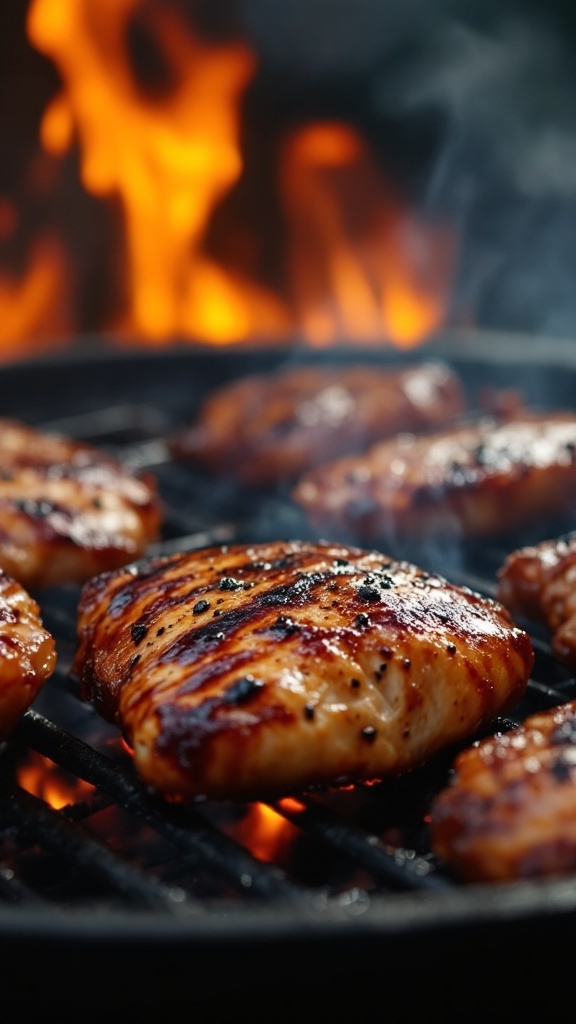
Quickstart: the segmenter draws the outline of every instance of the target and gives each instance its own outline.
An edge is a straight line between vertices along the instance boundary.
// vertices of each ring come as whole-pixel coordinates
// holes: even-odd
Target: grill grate
[[[329,950],[362,988],[357,997],[365,1010],[379,1004],[378,972],[368,985],[362,965],[377,953],[399,979],[405,971],[406,940],[414,954],[425,957],[428,994],[388,992],[389,1022],[435,1020],[433,989],[445,972],[436,955],[458,955],[460,943],[489,943],[508,960],[507,944],[520,928],[526,942],[535,923],[539,942],[552,920],[557,962],[562,962],[557,943],[576,919],[576,894],[572,880],[496,887],[461,885],[436,862],[428,847],[426,814],[432,795],[445,783],[454,751],[449,751],[404,778],[340,793],[319,792],[269,805],[230,806],[208,802],[186,808],[157,799],[138,780],[117,731],[80,700],[68,675],[75,644],[76,587],[58,587],[38,593],[45,625],[56,635],[59,657],[56,673],[0,752],[0,941],[9,942],[14,957],[20,944],[51,937],[69,958],[96,947],[99,964],[105,961],[103,944],[163,955],[157,944],[168,943],[172,956],[193,954],[202,984],[203,957],[219,956],[235,979],[235,992],[193,994],[180,977],[178,1002],[172,1005],[159,981],[147,981],[139,998],[128,991],[117,1021],[147,1020],[148,996],[160,994],[177,1022],[180,1009],[200,1011],[200,1021],[239,1020],[243,998],[248,1020],[353,1020],[356,1004],[351,998],[309,1000],[307,1017],[299,1018],[293,1001],[302,996],[304,981],[296,981],[275,1017],[251,1001],[247,986],[250,969],[242,950],[258,951],[265,975],[260,984],[266,991],[314,949]],[[41,409],[33,419],[39,426],[107,447],[135,469],[150,468],[156,473],[165,505],[165,526],[154,553],[196,549],[205,545],[307,536],[307,529],[284,497],[260,498],[248,508],[227,482],[218,485],[171,461],[163,439],[182,415],[179,405],[118,401],[56,417]],[[554,661],[546,633],[530,627],[536,654],[535,668],[524,699],[500,728],[508,728],[534,711],[576,697],[576,681]],[[446,576],[493,597],[496,572],[511,544],[471,547]],[[62,785],[68,801],[56,811],[46,794],[52,777]],[[39,760],[44,796],[26,782],[24,767]],[[53,1000],[47,999],[44,1019],[39,996],[33,1020],[53,1021]],[[84,1020],[101,1020],[102,1006],[96,995]],[[404,997],[412,1007],[420,999],[419,1017],[403,1016]],[[65,1020],[67,1005],[60,988],[59,1012]],[[451,1015],[444,991],[441,1020]],[[20,1020],[19,1008],[5,1021]],[[267,957],[282,957],[273,967]]]
[[[294,862],[280,867],[254,855],[249,846],[258,845],[258,825],[242,824],[252,808],[229,808],[207,804],[183,809],[151,796],[135,775],[115,729],[106,725],[88,705],[81,704],[67,675],[75,643],[75,614],[78,592],[75,588],[54,588],[39,595],[46,625],[54,632],[60,649],[56,674],[18,728],[3,757],[20,763],[28,750],[41,754],[62,770],[96,788],[89,801],[72,802],[60,812],[52,811],[12,782],[3,795],[0,813],[12,847],[20,843],[27,852],[33,843],[73,864],[80,879],[75,892],[67,876],[62,900],[71,905],[93,903],[92,888],[82,883],[94,875],[96,899],[102,900],[102,886],[109,888],[110,898],[128,905],[154,906],[169,914],[204,895],[204,886],[217,895],[220,885],[243,901],[277,900],[299,903],[341,894],[362,879],[362,887],[369,893],[410,890],[445,890],[455,886],[427,850],[425,812],[432,793],[444,782],[453,751],[406,778],[349,793],[316,795],[275,803],[273,825],[283,833],[281,819],[290,824],[293,835],[285,845],[298,847]],[[264,509],[253,505],[248,522],[236,516],[228,493],[227,522],[213,517],[221,513],[218,493],[206,502],[207,480],[170,460],[162,438],[171,427],[154,408],[128,405],[103,408],[99,413],[43,423],[47,430],[64,430],[72,436],[108,447],[134,468],[154,468],[165,503],[164,535],[154,551],[188,550],[208,544],[262,539],[262,521],[276,537],[296,523],[296,513],[276,499],[272,518],[268,498]],[[164,863],[142,866],[138,842],[125,851],[114,832],[122,836],[122,824],[115,827],[108,845],[90,836],[91,820],[99,818],[103,806],[118,808],[144,831],[144,845],[150,845],[150,829],[165,842],[167,863],[179,857],[186,861],[176,889],[164,884]],[[538,640],[536,669],[526,696],[514,719],[500,724],[505,729],[531,710],[566,700],[574,690],[573,682],[555,662],[545,638]],[[503,560],[505,549],[496,547],[468,553],[469,565],[460,565],[457,581],[492,595],[496,568]],[[18,857],[9,859],[11,879],[4,878],[5,900],[33,899],[32,882],[19,877]],[[38,899],[49,899],[39,872]],[[248,833],[247,847],[236,836]],[[301,522],[296,528],[300,536],[306,531]]]

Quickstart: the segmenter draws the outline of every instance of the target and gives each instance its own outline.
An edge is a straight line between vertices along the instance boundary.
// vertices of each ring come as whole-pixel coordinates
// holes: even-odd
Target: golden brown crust
[[[148,543],[157,537],[162,517],[155,481],[149,476],[136,477],[111,456],[91,446],[40,431],[13,420],[0,419],[0,566],[30,589],[55,584],[82,582],[93,574],[125,564],[144,553]]]
[[[432,802],[430,827],[432,847],[437,856],[459,876],[470,881],[500,881],[553,875],[576,870],[576,701],[532,716],[517,730],[485,740],[457,756],[451,783]]]
[[[83,587],[78,620],[79,644],[73,669],[87,696],[105,716],[121,726],[142,777],[160,792],[186,797],[253,799],[295,792],[317,785],[337,785],[400,773],[425,761],[437,751],[472,734],[518,700],[525,689],[534,657],[528,635],[514,625],[507,611],[491,601],[406,563],[346,546],[295,541],[212,549],[153,560],[91,580]]]
[[[366,542],[386,539],[477,538],[497,535],[576,507],[576,413],[562,412],[551,415],[527,413],[503,423],[488,419],[418,437],[409,434],[377,444],[364,454],[338,459],[306,474],[295,487],[292,496],[318,531],[338,531]]]
[[[521,548],[509,554],[498,574],[498,597],[515,614],[545,623],[551,631],[553,651],[558,660],[572,669],[576,668],[576,535],[568,535]]]
[[[6,738],[12,731],[21,717],[33,702],[44,684],[54,670],[56,662],[55,640],[43,626],[38,605],[21,585],[0,569],[0,739]]]
[[[285,480],[292,480],[306,469],[343,453],[362,450],[375,440],[405,430],[417,431],[431,429],[453,420],[463,412],[465,404],[462,386],[456,374],[441,362],[428,362],[415,367],[386,368],[370,365],[288,367],[270,374],[257,374],[236,380],[214,391],[205,402],[195,423],[176,432],[169,442],[173,456],[179,460],[195,462],[216,474],[228,474],[246,484],[264,487]]]

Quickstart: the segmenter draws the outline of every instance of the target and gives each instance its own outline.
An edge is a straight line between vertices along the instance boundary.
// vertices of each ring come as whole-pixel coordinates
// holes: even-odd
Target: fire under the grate
[[[291,972],[313,948],[323,956],[330,951],[338,958],[355,950],[351,967],[359,1005],[374,1007],[373,980],[360,992],[363,957],[384,956],[382,970],[400,971],[406,943],[427,959],[426,977],[440,950],[458,952],[459,943],[498,948],[518,929],[539,928],[537,945],[553,923],[556,943],[573,924],[576,901],[571,880],[523,886],[466,886],[454,879],[431,855],[426,818],[432,796],[445,784],[455,751],[449,750],[402,778],[344,790],[299,793],[275,803],[233,804],[204,802],[185,807],[152,795],[135,775],[129,753],[117,730],[80,699],[68,674],[75,645],[77,587],[57,587],[38,594],[45,624],[56,636],[60,656],[56,673],[0,753],[0,939],[38,941],[51,933],[80,952],[101,943],[137,957],[162,941],[192,955],[195,966],[211,954],[236,976],[250,947],[271,958],[277,951]],[[151,468],[157,476],[165,505],[164,531],[154,553],[194,549],[217,544],[307,536],[307,528],[283,494],[255,497],[250,505],[226,484],[211,486],[204,475],[173,463],[164,440],[183,408],[153,401],[148,392],[142,400],[111,399],[56,415],[37,407],[35,424],[107,447],[135,468]],[[508,729],[532,712],[574,698],[576,682],[554,659],[546,633],[529,625],[537,658],[526,696],[506,721],[494,722],[493,729]],[[496,572],[512,542],[510,538],[466,549],[450,571],[453,580],[493,597]],[[252,1005],[249,1017],[235,1018],[233,994],[223,990],[210,1000],[186,989],[179,975],[180,1006],[201,1008],[200,1020],[296,1020],[291,1000],[302,995],[302,979],[295,981],[291,998],[269,1019],[262,1004]],[[350,1019],[352,995],[339,1000],[311,1001],[307,1021]],[[403,997],[397,988],[390,1000],[390,1021],[428,1020],[421,1005],[418,1018],[401,1016]],[[218,356],[203,354],[199,365],[218,374]],[[272,971],[260,984],[267,993],[276,976]],[[424,999],[423,993],[409,992],[407,1006]],[[146,1021],[144,992],[135,1001]],[[34,1020],[49,1020],[36,1005]],[[201,981],[193,965],[194,988]]]

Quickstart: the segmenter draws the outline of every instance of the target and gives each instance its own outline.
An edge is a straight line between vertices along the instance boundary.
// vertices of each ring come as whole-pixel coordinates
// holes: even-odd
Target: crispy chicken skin
[[[381,554],[338,545],[297,541],[214,548],[154,559],[92,579],[83,588],[79,607],[78,646],[71,673],[102,715],[118,724],[133,751],[137,771],[154,789],[175,797],[249,800],[292,793],[320,785],[337,786],[401,773],[424,762],[440,749],[468,737],[518,701],[526,687],[534,656],[529,638],[498,604],[405,562],[396,562]]]
[[[535,622],[543,622],[552,631],[552,648],[557,659],[571,669],[576,669],[576,534],[570,534],[559,538],[546,540],[534,545],[521,548],[509,554],[498,574],[498,597],[514,614],[523,616]]]
[[[91,446],[63,437],[49,434],[12,420],[0,419],[0,566],[29,588],[66,583],[79,583],[96,573],[125,564],[144,553],[147,543],[157,536],[161,517],[160,505],[154,481],[149,477],[138,478],[107,454]]]
[[[47,679],[54,670],[56,662],[55,642],[51,634],[43,627],[38,604],[17,581],[0,569],[0,739],[5,739],[12,731],[21,717],[33,702]]]
[[[244,377],[223,385],[206,399],[195,423],[179,429],[169,441],[173,458],[196,463],[215,474],[228,474],[250,486],[266,487],[284,480],[292,480],[309,467],[345,452],[360,451],[376,439],[390,436],[398,431],[431,429],[454,419],[463,411],[465,402],[462,385],[456,373],[440,362],[429,362],[414,367],[384,368],[375,365],[323,366],[295,367]]]
[[[501,881],[553,875],[576,870],[576,706],[574,702],[532,715],[518,729],[486,739],[457,755],[450,783],[432,802],[430,828],[432,848],[436,855],[459,876],[468,881]]]
[[[576,506],[576,413],[547,414],[523,413],[505,423],[487,419],[422,436],[404,435],[377,444],[364,454],[339,459],[306,473],[293,490],[293,497],[315,528],[325,535],[328,530],[348,539],[366,542],[468,537],[475,538],[495,536]]]

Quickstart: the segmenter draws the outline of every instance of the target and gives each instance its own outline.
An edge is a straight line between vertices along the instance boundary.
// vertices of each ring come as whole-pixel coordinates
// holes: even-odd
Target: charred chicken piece
[[[534,657],[529,637],[498,604],[405,562],[396,562],[381,554],[338,545],[297,541],[215,548],[158,558],[97,577],[84,585],[79,606],[78,645],[72,671],[86,700],[90,699],[103,716],[119,726],[133,751],[135,766],[146,783],[170,797],[250,800],[299,792],[318,785],[334,787],[402,773],[422,763],[439,750],[468,737],[517,702],[525,690]]]
[[[181,461],[196,463],[216,475],[229,475],[247,485],[265,488],[282,481],[292,481],[305,470],[340,454],[362,450],[375,440],[404,430],[419,431],[433,428],[453,420],[463,412],[466,402],[458,375],[441,362],[430,362],[415,366],[381,368],[376,365],[314,366],[295,367],[240,378],[224,385],[210,395],[201,408],[196,422],[177,431],[169,441],[172,456]]]
[[[160,503],[154,480],[148,475],[136,477],[111,456],[89,445],[38,430],[17,421],[0,418],[0,566],[28,588],[82,582],[93,574],[125,564],[144,553],[147,544],[157,536],[161,519]]]
[[[28,709],[55,668],[56,660],[55,640],[43,626],[38,604],[18,582],[0,569],[0,739],[4,739],[12,732],[20,718]]]
[[[431,808],[431,841],[434,852],[455,874],[468,881],[500,881],[556,875],[576,869],[576,706],[574,702],[532,715],[518,729],[486,739],[457,755],[450,784],[434,799]]]
[[[520,615],[535,622],[543,622],[552,632],[552,648],[557,659],[571,669],[576,669],[576,533],[543,541],[538,544],[521,548],[509,554],[498,574],[498,598],[516,615]]]
[[[309,472],[296,484],[292,495],[317,530],[324,534],[329,530],[347,538],[364,542],[407,540],[477,538],[496,536],[576,507],[576,414],[567,411],[549,415],[531,412],[501,423],[488,418],[423,436],[405,435],[378,444],[362,455],[344,457]]]

